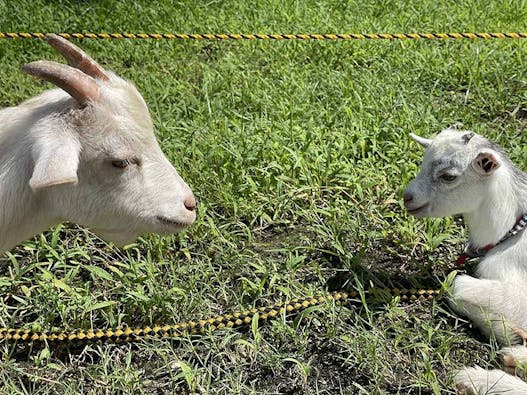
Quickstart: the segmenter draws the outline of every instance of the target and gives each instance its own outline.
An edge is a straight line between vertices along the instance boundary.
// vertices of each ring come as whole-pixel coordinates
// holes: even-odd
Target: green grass
[[[402,210],[400,194],[418,168],[421,152],[407,137],[410,131],[427,136],[458,121],[502,144],[515,162],[524,167],[527,143],[527,41],[510,40],[311,42],[226,42],[81,40],[77,42],[106,67],[135,82],[151,109],[161,147],[199,198],[198,221],[188,232],[172,237],[147,236],[122,250],[104,244],[89,232],[74,226],[58,227],[18,247],[4,258],[0,270],[0,325],[67,329],[180,322],[349,286],[442,286],[466,235],[453,219],[415,220]],[[328,304],[296,319],[282,319],[244,331],[226,331],[173,342],[161,340],[130,345],[92,345],[84,347],[38,348],[29,352],[4,344],[0,346],[0,393],[169,393],[408,394],[453,393],[452,374],[464,365],[498,366],[497,346],[480,337],[463,318],[454,315],[443,301],[402,304],[396,299],[378,298],[354,307]],[[281,1],[269,0],[253,4],[237,1],[183,2],[0,1],[0,31],[294,33],[469,31],[527,31],[527,2],[403,2]],[[19,72],[22,65],[35,59],[60,59],[51,49],[38,40],[0,40],[0,106],[12,106],[48,87]]]

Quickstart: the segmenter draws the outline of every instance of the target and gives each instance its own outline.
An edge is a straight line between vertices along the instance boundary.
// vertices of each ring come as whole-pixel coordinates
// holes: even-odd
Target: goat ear
[[[48,136],[41,142],[37,141],[33,148],[33,155],[35,162],[32,176],[29,181],[29,185],[33,191],[37,191],[43,188],[64,184],[76,184],[78,180],[77,175],[77,170],[79,161],[80,143],[72,136],[66,136],[62,138],[58,138],[55,136]]]
[[[477,173],[483,175],[489,175],[493,173],[497,169],[500,167],[500,163],[497,158],[497,157],[494,153],[487,151],[483,151],[478,154],[475,159],[472,160],[472,166]]]

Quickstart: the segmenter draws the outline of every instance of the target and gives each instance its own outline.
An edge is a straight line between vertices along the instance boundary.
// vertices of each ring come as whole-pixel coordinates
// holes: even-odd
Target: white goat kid
[[[406,189],[403,196],[405,206],[409,213],[417,217],[443,217],[461,213],[469,230],[470,238],[467,248],[467,255],[483,255],[475,271],[475,277],[461,274],[455,278],[451,291],[453,307],[468,318],[488,336],[494,336],[501,344],[511,346],[500,350],[507,370],[514,371],[516,367],[527,364],[527,347],[519,343],[526,338],[527,320],[527,231],[521,231],[523,221],[519,221],[527,211],[527,175],[516,167],[496,144],[479,135],[470,132],[447,129],[440,133],[432,140],[412,135],[416,141],[426,148],[422,165],[419,173]],[[454,379],[460,392],[470,394],[527,394],[527,384],[518,378],[498,370],[488,371],[478,367],[461,370]]]
[[[0,252],[7,250],[24,240],[56,224],[66,221],[74,222],[91,228],[104,239],[120,244],[132,241],[140,234],[150,232],[165,234],[175,233],[195,221],[195,200],[190,189],[163,154],[154,136],[152,122],[144,100],[132,84],[105,70],[72,43],[56,35],[48,35],[45,40],[69,61],[70,66],[49,61],[39,61],[28,64],[22,69],[27,73],[46,80],[61,88],[47,91],[15,107],[0,110]]]

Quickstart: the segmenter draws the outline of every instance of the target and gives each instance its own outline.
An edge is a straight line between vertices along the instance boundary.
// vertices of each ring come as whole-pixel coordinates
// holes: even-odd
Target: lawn
[[[349,288],[392,287],[442,288],[467,235],[460,222],[451,218],[418,220],[407,215],[401,206],[401,193],[418,168],[422,151],[408,139],[408,132],[429,136],[456,121],[499,142],[524,170],[527,147],[527,40],[500,40],[366,41],[230,41],[74,40],[102,65],[135,82],[149,105],[162,148],[199,200],[198,221],[186,232],[169,238],[149,234],[123,249],[108,245],[83,228],[66,223],[15,248],[0,261],[0,326],[66,329],[183,322],[296,297]],[[498,346],[485,340],[466,320],[453,313],[444,300],[403,304],[398,298],[379,296],[352,305],[328,303],[296,317],[285,317],[245,330],[227,330],[174,340],[156,340],[122,345],[100,344],[22,348],[0,343],[0,394],[78,393],[329,394],[453,394],[452,374],[463,365],[499,366]],[[98,1],[0,0],[0,31],[83,32],[289,33],[527,31],[527,1],[486,2],[392,1],[262,1],[255,4],[239,1]],[[50,47],[35,39],[0,39],[0,107],[11,106],[50,87],[20,72],[21,65],[37,59],[61,59]]]

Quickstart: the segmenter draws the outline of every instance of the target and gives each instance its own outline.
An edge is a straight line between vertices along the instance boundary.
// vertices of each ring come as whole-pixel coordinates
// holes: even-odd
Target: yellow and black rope
[[[275,304],[201,320],[185,322],[173,325],[157,325],[133,328],[126,326],[121,328],[107,329],[78,329],[70,331],[40,331],[31,329],[15,328],[0,328],[0,341],[7,341],[21,343],[39,342],[59,343],[68,342],[72,343],[96,341],[117,342],[127,342],[155,338],[177,338],[185,335],[198,334],[207,331],[214,331],[227,328],[237,328],[249,325],[257,314],[260,321],[266,321],[284,314],[296,314],[310,307],[324,304],[329,301],[344,302],[356,299],[361,296],[357,290],[347,292],[334,292],[324,296],[308,297]],[[441,295],[441,290],[409,289],[371,289],[364,292],[366,294],[372,294],[376,292],[388,292],[394,296],[399,297],[401,301],[422,301],[431,300]]]
[[[162,33],[56,33],[67,39],[75,38],[80,39],[152,39],[159,40],[163,39],[178,40],[296,40],[383,40],[450,39],[501,39],[505,38],[514,39],[518,39],[527,38],[527,32],[455,32],[433,33],[355,33],[333,34],[302,34],[298,33],[294,34],[233,34],[229,33],[225,34],[218,33],[206,34]],[[40,39],[44,38],[45,33],[37,32],[0,32],[0,38],[9,38],[13,39],[26,38],[36,38]]]

